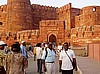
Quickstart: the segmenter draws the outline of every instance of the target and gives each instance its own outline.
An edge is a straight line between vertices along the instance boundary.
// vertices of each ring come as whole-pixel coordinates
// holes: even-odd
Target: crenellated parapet
[[[34,44],[38,42],[48,41],[52,40],[52,36],[55,37],[54,40],[56,42],[62,42],[66,41],[71,42],[69,41],[76,42],[82,42],[83,40],[83,43],[90,40],[94,41],[100,38],[100,18],[100,6],[90,6],[84,7],[81,9],[72,7],[72,4],[70,3],[63,6],[59,8],[57,7],[48,6],[36,4],[32,4],[31,5],[30,0],[8,0],[7,5],[1,5],[0,8],[0,39],[3,40],[10,45],[16,41],[22,42],[21,41],[23,40],[32,44]]]
[[[71,3],[67,4],[57,9],[57,12],[68,11],[66,10],[71,9]]]
[[[7,1],[8,5],[10,3],[25,3],[30,4],[30,0],[9,0]]]
[[[48,6],[36,4],[32,4],[33,9],[45,10],[44,11],[46,10],[49,11],[54,11],[58,8],[56,7]]]
[[[88,26],[99,25],[100,23],[100,17],[99,19],[100,13],[100,6],[86,6],[88,7],[83,7],[80,11],[80,15],[75,17],[75,21],[76,19],[75,24],[76,27],[83,26]]]
[[[68,17],[70,17],[71,3],[67,4],[57,9],[56,13],[57,12],[57,17],[59,20],[65,20],[68,19]],[[64,17],[64,16],[66,16]],[[65,17],[67,17],[65,18]]]
[[[24,31],[12,32],[7,32],[9,33],[5,32],[0,33],[0,40],[4,40],[6,43],[10,45],[17,41],[21,42],[21,41],[25,40],[23,41],[29,42],[33,44],[34,44],[38,41],[36,41],[38,37],[39,39],[39,32],[40,34],[39,30],[22,30]]]
[[[41,37],[44,36],[43,38],[44,41],[47,38],[47,36],[49,36],[50,34],[53,34],[56,35],[58,40],[64,41],[64,30],[65,30],[65,26],[64,26],[65,25],[65,21],[62,20],[42,20],[42,21],[40,21],[40,35]],[[41,35],[43,35],[41,36]]]
[[[78,27],[71,29],[71,40],[72,38],[74,42],[82,43],[86,43],[90,42],[91,43],[95,42],[100,41],[100,40],[98,40],[100,37],[100,29],[99,31],[100,25],[95,25],[93,26],[84,26]]]
[[[57,17],[56,14],[57,16],[56,11],[57,7],[47,6],[35,4],[32,4],[33,13],[32,11],[33,15],[33,20],[36,27],[37,25],[39,30],[39,21],[44,20],[56,20]]]
[[[65,20],[67,22],[65,22],[67,27],[69,28],[65,28],[69,30],[72,28],[75,28],[75,16],[78,16],[80,13],[80,9],[78,8],[73,8],[71,4],[72,3],[67,4],[57,9],[57,19],[61,20]]]
[[[39,34],[39,30],[22,30],[24,31],[19,31],[17,32],[17,36],[18,40],[26,40],[27,42],[27,40],[38,36]]]
[[[83,7],[81,10],[81,14],[86,15],[86,14],[90,14],[96,12],[100,12],[100,6],[86,6],[88,7]]]
[[[40,26],[49,26],[47,27],[51,26],[55,26],[53,27],[57,26],[61,27],[62,25],[64,28],[64,22],[66,21],[58,20],[43,20],[41,21],[40,22]]]

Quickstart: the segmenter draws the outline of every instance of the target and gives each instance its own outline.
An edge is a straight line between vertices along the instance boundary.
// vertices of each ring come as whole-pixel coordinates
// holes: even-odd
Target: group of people
[[[34,49],[35,53],[33,54],[36,56],[37,62],[37,71],[39,74],[47,72],[45,73],[50,74],[55,74],[55,64],[54,64],[56,53],[51,42],[49,43],[38,43]]]
[[[74,69],[77,70],[76,60],[75,56],[74,51],[69,48],[69,43],[65,42],[62,46],[61,43],[57,46],[59,47],[55,49],[53,46],[54,45],[50,42],[51,43],[39,43],[37,44],[35,49],[35,53],[34,53],[37,59],[37,72],[39,72],[39,74],[43,73],[50,74],[56,74],[55,63],[56,54],[58,53],[56,53],[58,50],[59,54],[59,72],[62,72],[62,74],[73,74],[73,71]]]
[[[15,42],[15,43],[11,45],[11,52],[8,54],[6,54],[4,50],[6,48],[4,47],[8,45],[5,43],[3,42],[5,41],[0,41],[0,74],[25,74],[25,70],[28,66],[28,62],[27,58],[28,58],[26,53],[27,53],[25,49],[25,42],[22,42],[21,46],[19,43],[20,42]]]
[[[53,42],[48,42],[50,43],[37,43],[35,47],[34,48],[33,55],[34,53],[34,61],[36,57],[37,61],[36,59],[37,63],[37,72],[40,74],[46,73],[47,74],[56,74],[55,67],[56,69],[55,64],[55,60],[57,52],[56,51],[58,48],[59,52],[59,72],[62,72],[62,74],[73,74],[73,71],[74,69],[77,70],[76,60],[75,56],[74,51],[69,48],[69,45],[66,41],[62,46],[61,43],[57,46],[59,47],[55,49],[52,43]],[[27,67],[28,69],[28,57],[26,49],[26,42],[24,41],[23,40],[21,46],[19,42],[15,42],[15,43],[11,45],[11,53],[7,54],[4,53],[4,47],[8,45],[2,41],[0,41],[0,74],[26,74],[25,70],[26,70]],[[73,65],[74,62],[74,67]]]

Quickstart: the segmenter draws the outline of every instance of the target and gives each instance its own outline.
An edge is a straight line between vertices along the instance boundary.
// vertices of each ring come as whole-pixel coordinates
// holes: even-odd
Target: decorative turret
[[[8,0],[7,3],[7,21],[6,25],[8,33],[10,31],[17,31],[26,30],[33,29],[33,25],[32,12],[32,8],[30,2],[30,0]]]

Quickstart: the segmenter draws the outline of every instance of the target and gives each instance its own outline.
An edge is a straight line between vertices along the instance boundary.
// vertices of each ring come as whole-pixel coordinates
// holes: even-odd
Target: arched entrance
[[[56,36],[52,34],[52,35],[49,36],[49,42],[55,42],[56,44]]]
[[[52,34],[49,36],[49,42],[52,42],[54,48],[56,45],[56,36]]]

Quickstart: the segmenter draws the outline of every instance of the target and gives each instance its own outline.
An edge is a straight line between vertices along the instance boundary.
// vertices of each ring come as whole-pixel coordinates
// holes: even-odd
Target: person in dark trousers
[[[69,45],[66,41],[63,45],[63,49],[60,54],[59,61],[59,72],[62,72],[62,74],[73,74],[73,68],[74,68],[72,64],[73,61],[76,67],[75,68],[75,70],[77,70],[76,61],[75,55],[73,50],[69,49]]]
[[[42,56],[42,52],[41,43],[38,43],[36,46],[36,53],[37,65],[37,72],[40,74],[42,73],[42,62],[41,58]]]

